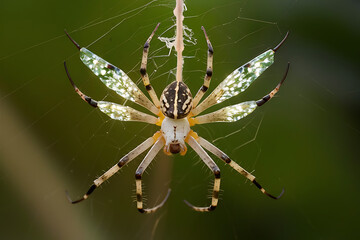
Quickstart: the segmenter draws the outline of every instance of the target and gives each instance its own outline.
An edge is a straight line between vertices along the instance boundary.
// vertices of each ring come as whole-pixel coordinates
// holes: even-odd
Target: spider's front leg
[[[144,172],[148,166],[152,161],[160,150],[165,144],[165,143],[164,139],[160,133],[159,132],[157,141],[149,151],[137,169],[135,174],[136,182],[136,188],[137,208],[140,213],[150,213],[154,212],[164,205],[164,204],[169,196],[171,190],[169,189],[167,194],[163,201],[155,207],[146,209],[143,208],[142,189],[142,176]]]
[[[80,52],[80,58],[85,65],[109,88],[116,92],[119,95],[124,98],[140,105],[147,109],[156,115],[160,114],[159,107],[155,106],[144,94],[137,86],[127,75],[126,73],[112,64],[101,58],[87,49],[82,47],[71,38],[69,34],[65,31],[66,34]]]
[[[222,102],[230,98],[235,96],[244,91],[274,62],[274,56],[277,51],[286,39],[289,33],[287,33],[283,40],[273,49],[270,49],[256,57],[247,63],[242,66],[238,68],[229,75],[223,80],[207,98],[197,106],[193,108],[192,112],[192,116],[196,116],[208,108],[214,105]]]
[[[154,90],[150,83],[150,81],[147,72],[147,67],[148,53],[150,46],[150,42],[154,35],[156,31],[160,24],[159,22],[145,43],[143,49],[143,54],[142,58],[140,71],[144,85],[150,96],[152,100],[156,107],[160,108],[160,103],[155,91]]]
[[[190,132],[186,141],[200,157],[207,166],[211,169],[215,176],[213,190],[211,205],[207,207],[197,207],[191,204],[187,201],[185,199],[185,203],[190,207],[196,211],[203,212],[207,212],[211,211],[215,209],[218,203],[219,194],[220,188],[220,170],[216,164],[206,152],[195,139],[192,135],[194,135],[193,132]]]
[[[193,101],[193,108],[195,108],[207,90],[208,90],[213,72],[213,53],[214,53],[212,45],[207,35],[204,27],[203,26],[201,27],[203,31],[207,42],[208,48],[207,63],[207,67],[206,74],[205,74],[203,86],[200,88],[195,97]]]

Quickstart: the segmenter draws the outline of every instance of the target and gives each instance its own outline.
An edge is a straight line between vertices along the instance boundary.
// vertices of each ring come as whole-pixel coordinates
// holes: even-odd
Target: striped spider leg
[[[214,122],[230,122],[237,121],[254,111],[256,107],[261,106],[272,98],[278,92],[281,85],[286,78],[289,68],[289,63],[284,76],[275,89],[258,101],[249,101],[226,107],[208,114],[196,117],[199,114],[206,109],[216,104],[224,101],[246,90],[254,80],[262,74],[274,61],[274,54],[288,37],[288,32],[283,40],[273,49],[270,49],[234,71],[222,82],[218,86],[200,105],[196,106],[208,88],[212,74],[212,69],[213,49],[204,28],[203,29],[208,45],[208,54],[207,69],[203,85],[198,92],[194,99],[194,109],[191,111],[189,120],[191,126],[198,124],[202,124]],[[206,140],[198,136],[195,132],[191,131],[186,141],[190,145],[213,172],[215,176],[211,205],[208,207],[197,207],[186,201],[184,202],[196,211],[205,212],[214,210],[217,206],[220,187],[220,171],[216,165],[203,148],[214,154],[251,181],[266,195],[274,199],[281,197],[284,191],[277,197],[270,194],[255,180],[255,176],[252,175],[235,162],[230,159],[226,154]]]
[[[158,205],[157,206],[150,209],[144,209],[143,207],[142,194],[142,176],[144,172],[154,158],[161,149],[165,144],[164,138],[160,137],[159,138],[156,142],[152,147],[138,167],[135,174],[136,182],[136,187],[137,205],[137,209],[142,213],[149,213],[154,212],[161,207],[162,207],[168,197],[170,193],[170,189],[165,199]]]
[[[206,165],[210,168],[213,173],[215,178],[214,181],[212,198],[211,205],[208,207],[196,207],[191,204],[187,201],[185,199],[185,203],[192,208],[197,211],[202,212],[206,212],[211,211],[215,209],[218,203],[219,194],[220,188],[220,169],[207,153],[200,145],[196,139],[193,137],[196,137],[196,133],[192,132],[191,132],[186,141],[200,157]]]
[[[67,32],[65,32],[69,38],[80,51],[80,58],[87,67],[94,72],[107,87],[111,89],[124,98],[139,104],[158,116],[158,118],[138,111],[130,107],[103,101],[96,101],[82,93],[77,87],[72,80],[64,61],[64,66],[68,77],[75,90],[82,99],[87,102],[93,107],[97,108],[113,119],[123,121],[136,121],[159,125],[164,117],[160,110],[159,100],[151,86],[146,71],[147,55],[150,41],[159,25],[159,23],[144,45],[143,57],[140,70],[144,84],[154,104],[148,99],[136,85],[123,71],[99,57],[85,48],[83,48],[71,38]],[[136,174],[136,185],[138,206],[138,210],[143,213],[147,213],[154,212],[164,204],[170,193],[170,188],[163,201],[154,208],[144,209],[142,202],[142,194],[141,185],[139,188],[139,171],[144,170],[153,159],[158,152],[158,147],[163,141],[161,133],[157,132],[151,137],[146,140],[133,150],[123,157],[120,161],[101,176],[95,180],[93,184],[82,198],[73,201],[68,197],[69,201],[74,204],[84,200],[100,185],[116,173],[123,166],[135,158],[153,145],[146,156],[143,162],[140,166]]]
[[[204,138],[200,137],[194,132],[191,130],[186,140],[186,141],[195,151],[213,172],[215,176],[211,205],[207,207],[196,207],[185,200],[186,204],[196,211],[203,212],[213,211],[217,206],[220,187],[220,171],[216,165],[203,148],[204,148],[222,160],[227,164],[252,182],[261,192],[274,199],[278,199],[284,194],[284,188],[278,197],[269,194],[255,179],[255,177],[230,158],[223,152]],[[261,106],[271,99],[279,90],[287,75],[290,65],[288,64],[286,71],[281,81],[273,90],[258,101],[249,101],[226,107],[211,113],[190,119],[190,123],[193,125],[198,124],[202,124],[216,122],[232,122],[237,121],[245,117],[254,111],[256,107]]]
[[[207,35],[204,27],[203,26],[201,27],[203,31],[207,42],[208,48],[207,63],[207,67],[206,74],[205,74],[203,86],[201,87],[194,98],[193,103],[193,108],[195,108],[205,93],[208,89],[210,84],[211,79],[213,70],[213,52],[214,54],[213,48],[209,39]]]
[[[208,108],[214,105],[222,102],[244,91],[274,62],[274,56],[275,52],[279,49],[288,36],[288,32],[283,40],[273,49],[270,49],[261,54],[242,66],[235,70],[223,80],[207,98],[196,107],[192,111],[193,117],[199,114]],[[205,92],[207,89],[204,80],[204,86],[200,90]]]
[[[141,169],[143,172],[156,155],[161,147],[164,145],[164,141],[159,131],[146,140],[120,159],[121,160],[98,178],[94,180],[94,182],[82,198],[72,201],[68,195],[69,201],[74,204],[82,201],[88,198],[91,193],[104,182],[114,175],[117,172],[125,165],[152,146],[153,146],[149,151],[136,172],[136,182],[137,202],[138,210],[143,213],[150,213],[155,211],[163,205],[169,196],[171,190],[169,189],[167,194],[163,201],[155,207],[147,209],[143,209],[141,183]],[[130,107],[103,101],[96,101],[90,97],[87,96],[80,91],[74,83],[67,69],[66,63],[64,61],[64,66],[69,79],[76,92],[83,100],[87,102],[93,107],[98,109],[113,119],[123,121],[134,121],[145,122],[151,124],[155,124],[158,122],[158,118],[138,111]]]
[[[150,42],[160,24],[159,22],[145,43],[143,49],[143,54],[141,63],[140,74],[141,74],[144,85],[150,96],[153,102],[158,109],[160,107],[160,103],[158,98],[155,92],[150,83],[150,81],[147,72],[147,67],[148,53],[150,46]]]
[[[106,86],[124,98],[144,107],[157,117],[141,112],[130,107],[103,101],[96,101],[82,93],[73,82],[68,71],[65,62],[64,64],[67,75],[72,85],[79,96],[93,107],[97,108],[113,119],[123,121],[136,121],[159,125],[161,129],[123,157],[120,161],[98,178],[94,182],[86,193],[80,199],[73,201],[69,198],[70,203],[77,203],[87,199],[94,190],[118,171],[126,164],[148,149],[150,149],[137,169],[135,174],[137,202],[137,209],[142,213],[151,213],[163,206],[169,195],[170,189],[162,202],[153,208],[144,208],[142,198],[142,175],[151,162],[162,148],[164,152],[169,155],[179,153],[184,156],[187,151],[186,142],[198,154],[203,161],[212,171],[215,177],[211,205],[207,207],[196,207],[187,202],[186,203],[196,211],[207,212],[215,209],[218,203],[218,198],[220,187],[220,170],[205,150],[214,154],[250,180],[265,194],[272,198],[277,199],[282,195],[275,197],[264,190],[255,179],[256,178],[229,158],[226,154],[206,140],[198,136],[190,127],[195,125],[216,122],[231,122],[239,120],[254,111],[256,107],[261,106],[272,98],[277,92],[285,79],[289,69],[289,65],[282,80],[273,91],[258,101],[250,101],[226,107],[212,113],[200,116],[198,114],[210,107],[242,92],[264,71],[274,62],[274,54],[284,41],[287,35],[278,46],[265,52],[233,72],[202,102],[198,104],[209,86],[212,74],[213,50],[205,29],[203,28],[208,47],[207,69],[203,84],[193,100],[190,89],[181,79],[177,79],[168,85],[163,91],[159,100],[151,85],[146,69],[150,42],[159,24],[158,24],[144,45],[140,71],[144,85],[150,96],[152,103],[123,71],[99,57],[85,48],[81,47],[66,33],[70,39],[80,51],[80,58],[87,67],[94,72]]]
[[[136,103],[142,106],[150,111],[156,115],[160,114],[159,108],[150,101],[130,78],[126,74],[126,73],[112,64],[106,61],[93,53],[86,48],[82,47],[71,38],[67,32],[65,32],[69,38],[80,51],[80,58],[85,65],[109,88],[116,92],[117,94],[126,99]],[[155,98],[155,104],[157,104],[156,100],[157,98],[153,89],[150,95]],[[144,51],[145,66],[146,66],[147,52],[145,55],[145,49]],[[151,41],[151,38],[154,33],[149,38]],[[151,85],[149,84],[149,85],[151,89]]]

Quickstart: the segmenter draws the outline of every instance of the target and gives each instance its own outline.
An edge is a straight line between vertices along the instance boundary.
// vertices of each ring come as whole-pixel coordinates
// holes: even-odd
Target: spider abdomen
[[[165,88],[160,98],[161,108],[162,113],[166,116],[173,119],[178,119],[185,118],[190,112],[192,108],[192,95],[188,86],[184,83],[180,81],[174,81]]]

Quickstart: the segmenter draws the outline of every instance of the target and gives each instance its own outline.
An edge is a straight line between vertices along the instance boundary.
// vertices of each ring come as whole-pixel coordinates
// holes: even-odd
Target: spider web
[[[25,92],[26,94],[34,88],[46,89],[42,98],[47,99],[53,92],[57,100],[51,100],[39,108],[36,113],[23,113],[27,118],[23,127],[9,136],[7,146],[11,146],[24,137],[24,133],[37,134],[44,152],[57,155],[55,164],[65,178],[72,179],[77,176],[78,182],[71,181],[46,193],[46,202],[60,196],[65,188],[69,189],[72,196],[79,196],[95,178],[112,165],[126,153],[156,131],[156,127],[147,124],[116,122],[87,106],[75,95],[70,87],[64,87],[57,82],[52,88],[42,80],[52,72],[58,70],[63,58],[51,59],[44,69],[35,69],[30,78],[2,90],[1,103],[5,105]],[[152,39],[148,67],[151,81],[159,96],[161,90],[175,78],[176,68],[174,52],[171,51],[175,26],[174,19],[171,13],[174,4],[168,1],[154,1],[142,4],[138,1],[123,8],[118,4],[103,11],[103,15],[98,15],[77,27],[71,24],[66,26],[70,35],[80,43],[121,68],[142,88],[138,72],[142,46],[145,38],[139,37],[150,33],[156,22],[161,22],[161,28],[157,33],[158,39]],[[206,45],[201,32],[192,30],[187,24],[187,20],[200,21],[205,25],[210,36],[217,42],[214,46],[219,52],[224,48],[239,46],[246,39],[269,28],[273,31],[279,31],[277,23],[242,17],[240,9],[236,15],[215,24],[207,24],[206,19],[218,10],[217,6],[209,9],[204,9],[194,15],[186,15],[185,24],[184,82],[190,86],[194,94],[201,85],[206,63]],[[170,183],[174,190],[181,186],[187,185],[190,193],[202,189],[206,190],[208,182],[212,182],[212,176],[193,152],[189,151],[186,163],[191,165],[192,171],[180,172],[181,177],[176,176],[172,181],[172,167],[169,160],[161,152],[154,162],[155,167],[146,171],[152,176],[145,176],[144,192],[152,192],[145,204],[152,205],[160,200]],[[139,162],[135,161],[110,180],[112,184],[105,184],[98,191],[97,197],[89,200],[90,204],[86,207],[97,220],[93,223],[101,234],[113,228],[102,226],[110,220],[114,221],[119,210],[110,211],[104,206],[129,206],[134,213],[134,208],[126,195],[132,194],[133,182],[133,173]],[[71,74],[82,91],[98,100],[108,100],[129,105],[140,110],[140,108],[119,98],[110,90],[100,87],[95,77],[88,73],[80,74],[85,70],[79,63],[77,54],[68,41],[65,57]],[[236,156],[239,149],[256,141],[263,117],[255,116],[237,126],[243,126],[234,132],[230,127],[227,133],[208,129],[206,125],[198,128],[200,135],[221,146],[226,145],[226,141],[232,137],[238,138],[245,134],[244,141],[224,150]],[[21,47],[0,57],[0,63],[10,63],[15,59],[24,55],[29,55],[53,45],[57,45],[64,40],[64,34],[61,34],[26,47]],[[249,30],[239,38],[227,37],[224,42],[216,41],[215,36],[217,30],[243,22],[260,23],[253,30]],[[154,240],[163,231],[159,226],[167,214],[166,209],[164,215],[158,215],[143,221],[133,238],[140,237],[149,232]],[[43,132],[49,130],[48,123],[62,117],[69,118],[67,123],[61,126],[63,133],[52,136]],[[134,60],[125,65],[123,61],[117,63],[113,53],[121,54],[124,48],[132,49],[127,54]],[[205,173],[206,180],[191,185],[187,180],[200,170]],[[124,32],[127,24],[138,25],[138,20],[146,15],[146,20],[135,30]],[[251,152],[257,155],[252,165],[254,169],[262,148],[258,145]],[[146,12],[161,8],[161,13],[150,17]],[[221,4],[220,8],[228,9],[239,4],[234,3]],[[231,64],[231,68],[238,67],[232,63],[222,59],[218,64]],[[213,86],[222,80],[220,76],[213,78]],[[56,112],[64,112],[67,116],[59,116]],[[93,88],[99,88],[102,92],[95,92]],[[121,235],[126,239],[131,238],[125,234]],[[61,81],[66,81],[65,75],[62,76]],[[55,91],[54,87],[59,87],[60,91]],[[71,147],[67,142],[71,138]],[[189,67],[194,62],[199,64]],[[27,104],[20,104],[20,109]],[[65,149],[67,153],[60,154]],[[118,136],[124,136],[121,140]],[[198,24],[194,27],[200,28]]]
[[[82,91],[97,100],[105,100],[127,105],[140,110],[144,109],[121,98],[105,87],[79,62],[78,53],[62,32],[63,27],[80,44],[125,71],[138,86],[144,91],[139,71],[143,44],[157,23],[162,22],[151,44],[148,66],[148,71],[151,82],[159,97],[166,85],[175,80],[176,68],[175,52],[171,50],[175,26],[172,10],[175,6],[173,1],[155,0],[150,1],[112,1],[108,3],[87,2],[85,6],[70,2],[65,12],[69,12],[68,19],[58,17],[55,29],[42,34],[21,30],[30,40],[12,44],[9,35],[5,36],[0,62],[1,70],[4,74],[0,86],[0,101],[5,138],[1,145],[2,157],[13,161],[2,161],[3,173],[1,185],[7,190],[13,188],[15,199],[26,199],[22,203],[29,216],[37,216],[38,220],[29,226],[24,222],[17,223],[18,229],[24,229],[34,236],[59,238],[54,232],[56,222],[49,219],[46,209],[60,209],[51,211],[61,223],[62,237],[67,239],[76,237],[137,239],[141,238],[158,239],[189,237],[213,238],[217,237],[238,239],[254,235],[254,226],[261,217],[275,212],[271,204],[257,199],[264,196],[253,193],[257,190],[236,173],[212,156],[222,170],[222,183],[218,215],[201,216],[187,210],[181,200],[186,199],[199,205],[208,204],[213,176],[196,154],[190,150],[185,157],[168,157],[160,153],[146,172],[144,179],[145,204],[150,207],[161,201],[169,186],[174,191],[163,209],[151,216],[138,216],[131,198],[134,198],[134,173],[144,153],[109,180],[111,184],[104,183],[83,205],[67,206],[64,190],[68,188],[73,198],[79,197],[86,191],[93,180],[114,164],[124,155],[154,133],[158,127],[143,123],[117,122],[85,104],[74,92],[67,80],[61,63],[66,60],[72,77]],[[214,74],[210,87],[210,92],[233,70],[263,51],[274,46],[287,30],[287,26],[280,23],[289,16],[283,13],[271,14],[263,7],[257,13],[249,1],[200,1],[195,3],[186,1],[188,8],[185,14],[184,82],[189,86],[194,96],[202,83],[206,65],[206,45],[200,26],[205,27],[215,50],[214,61]],[[274,147],[279,154],[278,146],[283,140],[269,139],[276,131],[273,126],[284,107],[276,109],[281,102],[275,98],[264,109],[260,109],[244,120],[231,124],[219,123],[196,126],[194,130],[225,152],[233,159],[260,179],[263,184],[276,191],[284,185],[281,176],[283,170],[275,170],[284,162],[268,149]],[[207,111],[212,111],[224,106],[259,98],[273,88],[287,59],[280,59],[279,63],[274,64],[277,71],[269,70],[245,93]],[[315,232],[319,231],[308,212],[293,196],[292,203],[297,209],[292,215],[306,223],[300,226]],[[307,102],[320,112],[331,111],[325,102],[317,102],[303,90],[296,97]],[[324,94],[334,95],[333,89],[311,78],[311,82]],[[30,156],[18,155],[25,146],[33,147]],[[298,1],[293,1],[289,4],[278,4],[280,9],[292,9]],[[219,230],[210,234],[207,225],[217,223]],[[198,234],[188,219],[200,222]],[[71,228],[69,219],[73,219],[78,222]],[[360,134],[359,129],[349,122],[350,127]],[[260,211],[256,213],[257,204],[264,204]],[[262,220],[259,225],[269,230]],[[11,31],[5,26],[1,27],[4,32]],[[46,183],[47,179],[53,179],[58,181]],[[10,179],[10,187],[3,184]],[[8,220],[12,223],[18,214]],[[42,28],[52,28],[43,23]],[[178,219],[184,224],[179,226]]]

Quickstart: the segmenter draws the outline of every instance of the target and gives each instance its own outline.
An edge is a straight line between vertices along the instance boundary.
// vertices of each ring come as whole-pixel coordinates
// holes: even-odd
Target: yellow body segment
[[[163,121],[165,117],[163,113],[161,113],[163,112],[159,110],[159,113],[156,115],[158,115],[158,119],[156,123],[154,123],[158,126],[161,126]]]
[[[192,130],[191,129],[187,136],[185,140],[186,143],[188,143],[190,137],[192,137],[196,140],[200,139],[199,138],[198,134]]]
[[[152,137],[155,143],[160,137],[164,137],[163,136],[160,131],[157,131]]]

